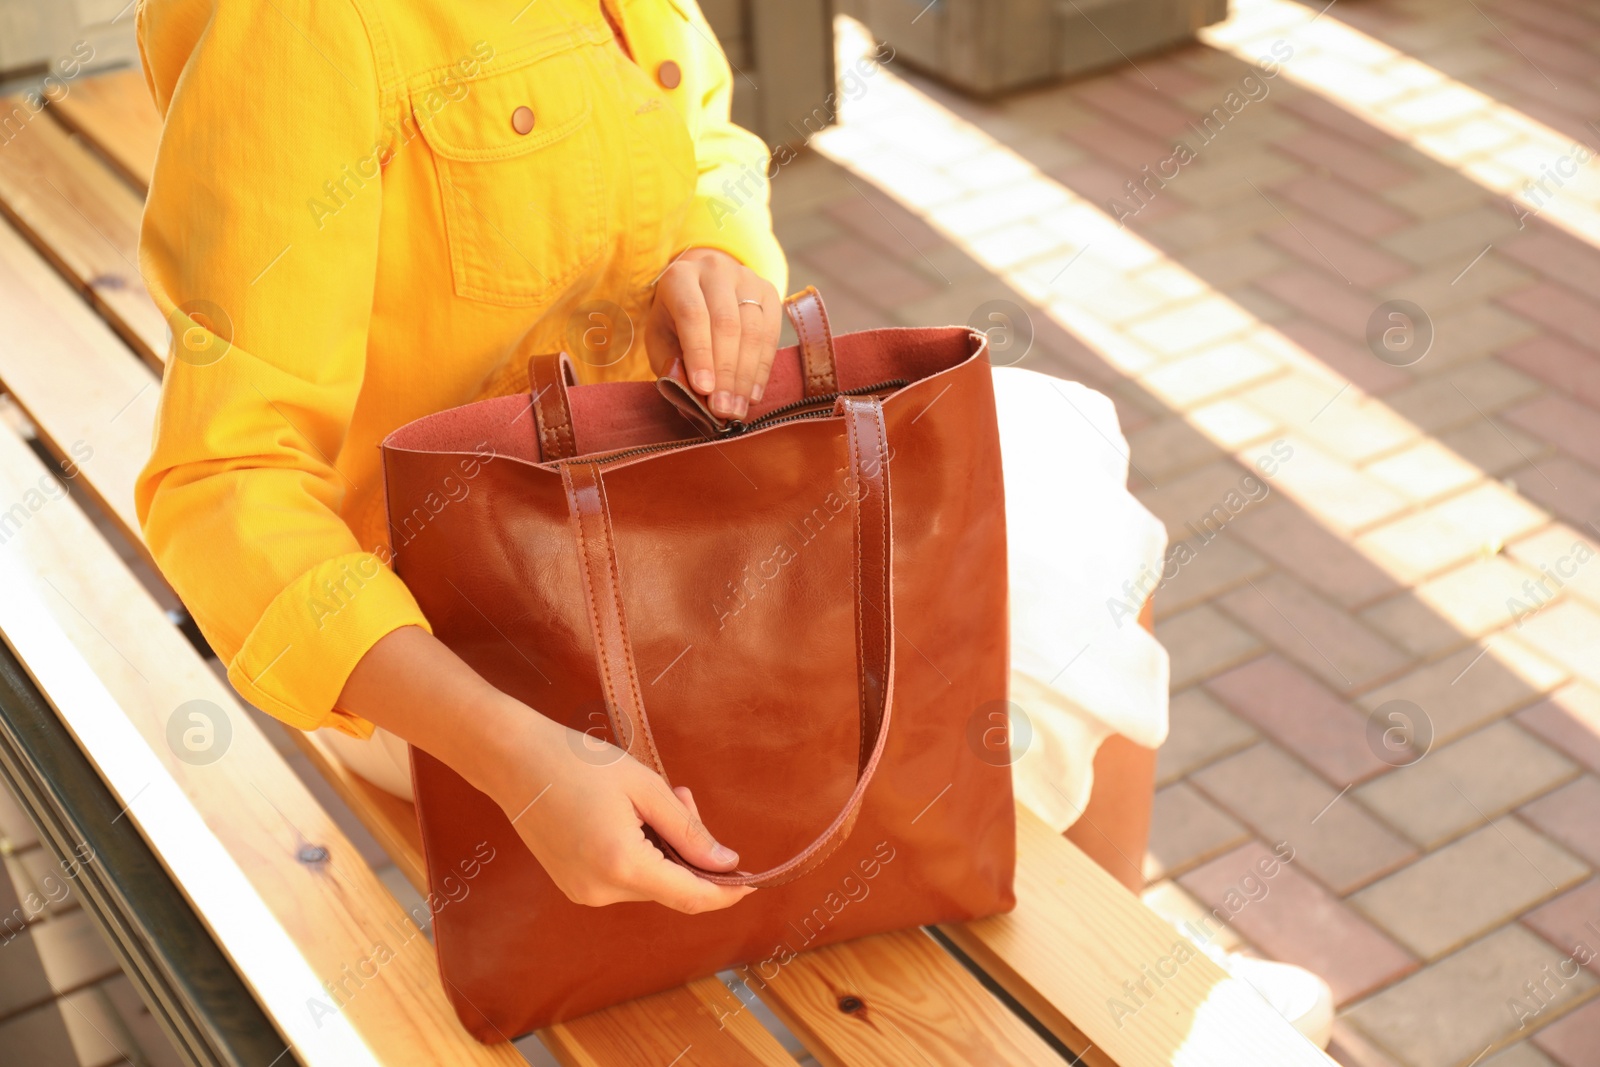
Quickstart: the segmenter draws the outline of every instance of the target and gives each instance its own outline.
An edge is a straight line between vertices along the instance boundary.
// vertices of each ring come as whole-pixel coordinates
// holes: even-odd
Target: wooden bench
[[[11,429],[0,432],[0,632],[175,881],[296,1057],[303,1065],[520,1064],[513,1048],[479,1046],[461,1031],[440,990],[431,944],[415,936],[332,1017],[309,1009],[327,983],[409,928],[404,911],[127,564],[144,552],[133,510],[134,476],[148,453],[167,334],[136,273],[137,220],[160,129],[136,71],[84,81],[0,149],[0,324],[0,383],[102,524],[38,492],[54,475]],[[1177,933],[1062,837],[1020,807],[1016,912],[971,924],[882,935],[803,954],[758,993],[822,1064],[1058,1064],[1067,1050],[1088,1064],[1145,1067],[1173,1064],[1330,1064],[1250,990],[1197,953],[1134,1015],[1118,1023],[1107,1004],[1173,948]],[[792,1064],[793,1059],[721,981],[710,978],[544,1030],[539,1037],[565,1065]],[[294,732],[296,741],[419,890],[426,879],[413,809],[343,769],[314,735]],[[233,729],[228,757],[207,767],[181,762],[166,739],[168,718],[179,705],[198,698],[222,710]]]

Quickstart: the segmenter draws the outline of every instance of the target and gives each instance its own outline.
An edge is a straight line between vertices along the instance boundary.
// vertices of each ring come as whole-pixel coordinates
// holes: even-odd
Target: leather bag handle
[[[825,307],[818,291],[813,285],[807,288],[786,298],[784,308],[796,332],[803,364],[805,397],[839,392],[833,337]]]
[[[691,865],[656,836],[655,842],[669,858],[715,884],[769,887],[792,881],[819,866],[850,834],[887,743],[893,697],[894,645],[892,574],[892,530],[886,423],[881,400],[875,397],[839,397],[834,412],[843,418],[850,469],[857,481],[854,496],[854,584],[860,723],[857,778],[852,793],[828,827],[803,850],[764,872],[711,872]],[[574,460],[560,465],[592,630],[599,676],[615,743],[668,780],[650,729],[622,604],[613,530],[600,463]]]
[[[529,359],[528,370],[531,404],[536,424],[541,461],[546,462],[569,459],[577,455],[568,388],[577,384],[576,371],[569,356],[565,352],[533,354]]]

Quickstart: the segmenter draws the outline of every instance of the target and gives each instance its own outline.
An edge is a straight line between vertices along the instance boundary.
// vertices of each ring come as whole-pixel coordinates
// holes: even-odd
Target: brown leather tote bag
[[[532,357],[529,394],[495,398],[438,413],[400,428],[383,443],[389,522],[397,566],[440,638],[498,688],[585,735],[607,740],[694,794],[708,831],[741,854],[742,871],[712,879],[761,887],[732,908],[691,917],[650,902],[591,908],[569,902],[523,845],[504,811],[442,763],[414,748],[412,770],[433,898],[436,945],[446,988],[467,1030],[489,1043],[738,965],[756,989],[805,949],[886,930],[980,917],[1013,907],[1014,825],[1009,762],[991,732],[1008,693],[1006,566],[1001,468],[986,337],[965,328],[877,330],[833,337],[814,289],[787,302],[801,345],[779,351],[766,395],[744,424],[716,420],[685,385],[680,366],[660,381],[575,385],[565,355]],[[578,759],[618,758],[606,745],[578,742]]]

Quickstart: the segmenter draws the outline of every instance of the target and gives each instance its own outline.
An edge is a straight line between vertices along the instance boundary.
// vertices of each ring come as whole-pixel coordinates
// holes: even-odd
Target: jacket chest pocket
[[[436,161],[455,291],[461,297],[507,306],[529,306],[550,302],[604,253],[608,223],[600,146],[586,87],[591,80],[580,51],[571,49],[471,80],[447,81],[432,89],[413,93],[413,114]]]

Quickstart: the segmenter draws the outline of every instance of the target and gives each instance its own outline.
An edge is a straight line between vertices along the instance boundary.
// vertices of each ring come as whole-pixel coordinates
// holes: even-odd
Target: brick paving
[[[1236,0],[1234,21],[1198,43],[1085,79],[976,104],[902,68],[878,72],[844,108],[844,122],[774,179],[775,216],[798,286],[819,285],[841,330],[968,320],[989,300],[1010,300],[1034,334],[1022,365],[1086,382],[1112,396],[1131,444],[1135,492],[1196,555],[1155,594],[1158,632],[1173,657],[1173,729],[1161,756],[1147,900],[1170,915],[1192,915],[1216,903],[1266,849],[1288,840],[1297,856],[1266,897],[1237,916],[1226,943],[1324,973],[1340,1002],[1334,1057],[1350,1067],[1598,1067],[1600,1059],[1600,965],[1562,970],[1579,943],[1600,950],[1600,562],[1600,245],[1592,164],[1534,213],[1507,200],[1577,140],[1600,144],[1600,10],[1582,0],[1397,0],[1333,5],[1315,22],[1278,78],[1141,205],[1131,191],[1251,70],[1239,56],[1250,19],[1308,19],[1324,6]],[[1389,299],[1417,303],[1434,325],[1433,347],[1413,366],[1375,358],[1368,323]],[[1218,533],[1202,524],[1280,440],[1294,452]],[[1425,723],[1411,749],[1384,747],[1396,711]],[[1394,52],[1328,49],[1342,40],[1376,41]]]

